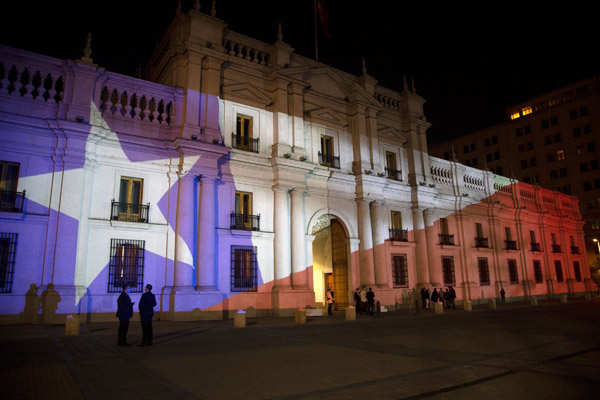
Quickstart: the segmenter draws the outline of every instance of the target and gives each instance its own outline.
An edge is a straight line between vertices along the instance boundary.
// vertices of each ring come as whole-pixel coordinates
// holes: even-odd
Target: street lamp
[[[592,241],[596,243],[598,250],[599,255],[600,253],[600,243],[598,239],[597,238],[593,238]]]

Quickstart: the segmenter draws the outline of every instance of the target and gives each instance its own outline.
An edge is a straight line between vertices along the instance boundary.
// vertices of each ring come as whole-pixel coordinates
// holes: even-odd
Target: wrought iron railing
[[[0,211],[7,212],[22,212],[24,203],[25,195],[25,191],[21,192],[9,191],[0,191]]]
[[[260,215],[242,214],[231,213],[231,224],[230,228],[233,229],[243,230],[258,231],[260,230]]]
[[[148,204],[130,203],[126,203],[118,202],[113,200],[111,204],[111,220],[118,221],[131,222],[144,223],[148,223],[149,207],[151,206]]]
[[[571,254],[580,254],[580,251],[578,246],[571,246]]]
[[[480,237],[475,237],[475,247],[478,248],[489,248],[488,238]]]
[[[253,152],[258,153],[259,151],[259,138],[251,138],[247,136],[244,136],[233,133],[232,136],[232,148]]]
[[[561,246],[557,244],[552,244],[552,252],[555,253],[561,253]]]
[[[407,242],[408,240],[408,231],[404,229],[389,229],[389,233],[391,241],[398,241]]]
[[[454,245],[454,235],[446,234],[439,234],[439,238],[441,246],[442,245]]]
[[[505,240],[505,246],[506,250],[517,250],[517,242],[513,240]]]
[[[319,163],[320,165],[325,166],[332,168],[338,168],[339,170],[340,166],[339,157],[334,156],[330,154],[323,154],[320,152],[318,153]]]
[[[385,170],[386,176],[387,178],[399,181],[402,181],[402,171],[400,170],[390,169],[386,167]]]
[[[541,247],[540,243],[534,242],[532,242],[531,245],[531,251],[534,252],[541,252]]]

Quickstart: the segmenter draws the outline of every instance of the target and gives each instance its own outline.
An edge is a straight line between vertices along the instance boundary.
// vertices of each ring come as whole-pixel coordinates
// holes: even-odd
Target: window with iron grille
[[[455,277],[454,260],[452,256],[443,256],[442,259],[443,274],[444,284],[449,285],[455,286]]]
[[[512,259],[508,259],[509,274],[509,278],[510,282],[514,284],[519,282],[518,275],[517,264],[516,260]]]
[[[488,259],[484,257],[479,257],[478,260],[478,265],[480,282],[480,286],[486,286],[490,285],[489,267],[488,263]]]
[[[401,255],[393,255],[393,273],[394,287],[408,287],[407,257],[405,253]]]
[[[564,279],[563,276],[562,266],[560,261],[555,261],[555,266],[556,278],[557,282],[563,282]]]
[[[145,240],[111,239],[108,287],[108,292],[112,293],[121,291],[121,287],[125,285],[130,288],[132,292],[142,292],[143,288],[144,257],[145,249]]]
[[[580,263],[578,261],[574,261],[573,264],[574,273],[575,279],[577,282],[581,282],[582,278],[581,277]]]
[[[543,276],[542,272],[541,263],[539,260],[534,260],[533,263],[534,268],[534,272],[535,282],[538,283],[542,283],[543,281]]]
[[[18,234],[16,233],[6,233],[2,232],[0,235],[0,293],[11,293],[14,274],[14,267],[16,250],[16,246]]]
[[[256,247],[248,246],[231,246],[231,292],[248,292],[257,290],[257,272]]]

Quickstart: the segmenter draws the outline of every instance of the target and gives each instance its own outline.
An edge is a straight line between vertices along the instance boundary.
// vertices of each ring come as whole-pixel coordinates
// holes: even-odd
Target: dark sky
[[[595,28],[594,13],[582,3],[561,3],[560,8],[552,9],[546,1],[536,8],[526,8],[522,3],[482,2],[465,5],[440,6],[437,2],[420,2],[418,7],[404,1],[330,1],[328,5],[330,40],[320,35],[319,60],[358,75],[361,68],[360,56],[366,56],[368,72],[383,85],[395,89],[401,89],[403,73],[414,78],[418,93],[426,99],[426,116],[433,125],[429,132],[432,141],[460,135],[502,120],[507,106],[580,79],[600,74],[600,65],[596,59],[599,35]],[[59,58],[80,58],[87,31],[94,33],[93,56],[96,63],[112,71],[134,75],[137,64],[146,62],[156,42],[175,13],[176,0],[151,1],[123,0],[98,1],[4,2],[3,7],[3,22],[0,26],[0,42]],[[225,20],[233,30],[269,42],[275,41],[277,22],[284,25],[284,39],[302,55],[314,57],[312,0],[278,1],[232,1],[218,0],[217,16]],[[212,1],[204,0],[201,7],[208,13]],[[194,1],[182,1],[184,10],[189,9]]]

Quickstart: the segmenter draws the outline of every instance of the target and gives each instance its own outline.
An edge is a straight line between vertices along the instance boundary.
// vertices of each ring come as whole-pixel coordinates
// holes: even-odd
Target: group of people
[[[373,316],[376,310],[375,301],[375,294],[370,286],[367,291],[365,287],[361,288],[356,288],[353,294],[354,304],[355,302],[355,308],[357,315],[366,313]]]
[[[152,327],[152,320],[154,313],[154,309],[157,304],[155,296],[151,291],[153,285],[147,284],[138,304],[142,329],[142,342],[137,346],[151,346],[153,338]],[[117,311],[116,315],[119,319],[118,338],[118,346],[129,346],[127,340],[127,336],[129,325],[129,321],[133,316],[133,303],[127,291],[127,285],[124,284],[120,295],[117,301]]]
[[[456,294],[455,290],[451,285],[444,290],[441,288],[439,288],[439,292],[435,287],[431,293],[428,288],[421,288],[421,296],[423,309],[429,309],[431,303],[436,303],[441,302],[444,308],[456,308],[455,304]]]

